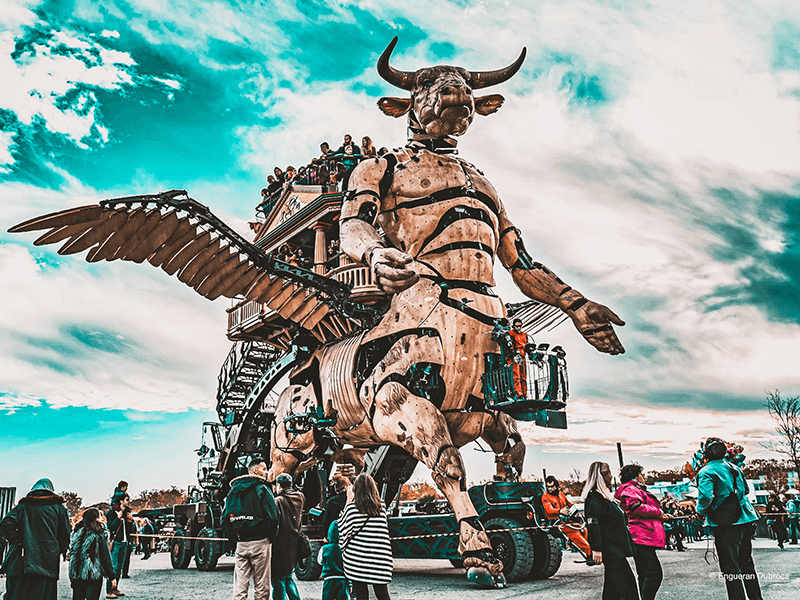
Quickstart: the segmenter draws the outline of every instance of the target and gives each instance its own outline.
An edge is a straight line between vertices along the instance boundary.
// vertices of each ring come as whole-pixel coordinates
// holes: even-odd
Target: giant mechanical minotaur
[[[207,297],[242,297],[274,307],[286,321],[286,330],[303,338],[308,351],[292,363],[291,384],[279,397],[272,439],[270,480],[282,472],[299,473],[320,459],[318,430],[298,430],[292,415],[318,413],[339,449],[365,450],[388,444],[402,448],[431,469],[434,480],[452,507],[460,526],[460,552],[471,579],[490,583],[502,580],[502,567],[467,495],[466,475],[459,448],[481,437],[498,456],[521,471],[525,449],[512,416],[486,408],[481,382],[485,355],[499,351],[492,331],[507,317],[505,305],[492,293],[495,257],[511,272],[514,282],[528,297],[563,310],[590,345],[612,355],[625,352],[612,327],[625,324],[608,308],[585,298],[543,265],[532,260],[494,188],[477,168],[455,154],[455,137],[465,133],[476,114],[487,115],[499,110],[505,98],[496,94],[477,97],[472,92],[508,81],[522,66],[525,50],[513,64],[499,71],[471,72],[459,67],[437,66],[406,73],[389,65],[396,37],[379,58],[378,73],[390,83],[411,93],[409,98],[382,98],[377,104],[387,116],[408,116],[407,145],[380,158],[363,161],[351,174],[338,222],[341,248],[351,259],[371,267],[375,281],[391,298],[376,310],[347,300],[347,289],[318,274],[282,263],[244,240],[202,206],[178,192],[117,199],[41,217],[16,226],[12,231],[48,230],[36,244],[66,241],[60,252],[66,254],[89,250],[87,260],[149,260]],[[334,342],[309,344],[316,325],[337,313],[362,325]]]

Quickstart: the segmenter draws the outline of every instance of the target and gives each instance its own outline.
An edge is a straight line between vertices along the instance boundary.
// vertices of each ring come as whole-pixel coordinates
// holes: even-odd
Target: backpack
[[[742,513],[741,504],[737,494],[737,487],[736,485],[739,473],[738,469],[735,470],[727,464],[733,475],[733,490],[719,503],[715,509],[709,509],[707,512],[712,521],[718,525],[725,526],[734,525],[741,517]]]

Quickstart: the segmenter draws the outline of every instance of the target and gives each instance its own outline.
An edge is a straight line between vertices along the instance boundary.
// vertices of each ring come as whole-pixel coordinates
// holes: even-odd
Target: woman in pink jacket
[[[656,554],[656,549],[665,547],[665,532],[662,521],[671,518],[662,512],[659,502],[654,495],[647,491],[644,484],[643,467],[636,464],[629,464],[622,468],[620,474],[621,486],[616,490],[615,497],[627,515],[629,529],[634,546],[634,559],[636,567],[640,592],[642,600],[654,600],[663,578],[662,568]]]

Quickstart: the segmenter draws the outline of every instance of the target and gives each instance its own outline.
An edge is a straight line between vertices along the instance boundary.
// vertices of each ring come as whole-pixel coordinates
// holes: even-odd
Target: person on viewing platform
[[[761,592],[752,556],[752,537],[759,517],[747,498],[747,485],[743,474],[737,465],[723,459],[727,452],[727,445],[722,439],[710,438],[705,442],[704,455],[708,462],[697,474],[698,488],[697,513],[706,518],[706,525],[711,529],[719,560],[719,567],[724,579],[729,600],[744,600],[745,594],[749,600],[762,600]]]
[[[362,138],[361,153],[365,158],[372,158],[377,157],[377,152],[370,137],[365,136]]]
[[[286,175],[280,168],[276,166],[273,172],[276,180],[282,187],[286,180]]]
[[[285,183],[291,184],[295,178],[296,174],[295,168],[291,165],[286,167],[285,174]]]
[[[59,577],[59,555],[65,555],[70,542],[70,524],[63,497],[54,493],[54,488],[50,479],[39,479],[28,494],[20,500],[18,504],[7,513],[0,523],[0,537],[6,540],[10,547],[0,571],[6,578],[6,591],[5,600],[57,600],[57,581]]]
[[[282,183],[276,179],[276,177],[270,174],[267,178],[268,185],[267,188],[267,195],[271,197],[279,191],[282,187]]]
[[[511,355],[508,360],[508,364],[512,365],[515,394],[520,398],[525,398],[527,394],[527,369],[526,354],[531,351],[533,343],[522,329],[523,323],[519,318],[513,319],[512,328],[509,332],[509,337],[511,344]]]
[[[343,140],[343,144],[336,150],[335,155],[338,156],[342,156],[346,154],[355,155],[360,155],[361,153],[360,149],[357,145],[353,143],[352,136],[349,134],[345,134]],[[350,151],[348,154],[348,147]]]
[[[339,519],[340,540],[345,574],[352,583],[356,600],[369,600],[368,584],[371,584],[378,600],[390,600],[388,587],[392,577],[393,562],[386,510],[383,506],[374,478],[365,473],[361,473],[347,492],[347,503]]]
[[[99,600],[102,588],[102,580],[104,576],[111,580],[112,589],[116,587],[115,572],[112,562],[107,540],[104,520],[99,510],[95,508],[90,508],[85,510],[77,524],[72,535],[69,550],[69,572],[70,585],[73,591],[73,600]]]
[[[328,159],[333,152],[330,147],[327,141],[325,141],[320,144],[320,158],[324,160]]]
[[[561,490],[557,478],[548,475],[545,480],[545,492],[541,498],[546,517],[550,520],[559,520],[558,525],[559,530],[582,551],[587,560],[587,564],[594,564],[591,558],[591,549],[585,535],[584,531],[567,522],[572,504]]]
[[[640,593],[642,600],[653,600],[663,580],[663,571],[655,550],[664,547],[666,535],[662,522],[671,518],[662,512],[660,504],[656,497],[646,489],[643,473],[643,467],[637,464],[629,464],[622,467],[620,474],[620,486],[615,493],[615,497],[626,514],[628,521],[628,526],[634,546],[634,558],[638,579]]]
[[[377,155],[378,157],[382,157],[389,152],[388,148],[386,147],[382,147],[378,150]]]
[[[612,483],[611,469],[607,463],[597,461],[590,465],[586,482],[581,497],[585,504],[584,510],[587,521],[588,539],[592,552],[592,557],[595,564],[604,564],[604,583],[602,595],[603,600],[639,600],[639,591],[636,580],[626,558],[633,555],[633,543],[629,532],[625,513],[609,489]]]

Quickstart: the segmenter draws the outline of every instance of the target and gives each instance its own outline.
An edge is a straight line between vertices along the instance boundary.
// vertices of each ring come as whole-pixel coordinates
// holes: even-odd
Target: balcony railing
[[[330,271],[328,275],[352,288],[351,298],[363,301],[375,300],[386,295],[374,282],[372,271],[370,268],[358,263],[353,263],[340,266]]]

